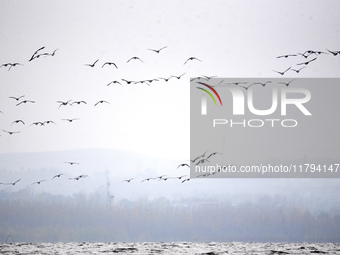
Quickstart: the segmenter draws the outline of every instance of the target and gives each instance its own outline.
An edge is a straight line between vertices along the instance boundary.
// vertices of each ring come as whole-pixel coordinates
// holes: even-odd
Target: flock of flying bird
[[[126,84],[145,84],[149,86],[153,82],[165,80],[163,81],[167,82],[171,79],[180,79],[187,73],[183,73],[180,75],[172,75],[168,77],[161,77],[150,79],[145,80],[135,81],[124,79],[111,81],[106,85],[108,86],[112,84],[117,84],[121,85]],[[55,56],[58,49],[56,49],[52,52],[44,52],[45,46],[36,50],[33,54],[29,59],[28,62],[33,61],[42,57],[51,57]],[[25,104],[34,104],[37,102],[34,100],[25,98],[25,94],[20,96],[12,96],[8,97],[16,101],[15,107],[16,105],[18,107]],[[64,101],[58,100],[60,101],[56,101],[58,105],[58,110],[62,107],[77,105],[86,105],[89,103],[84,100],[80,100],[76,101],[70,100]],[[30,126],[44,126],[48,124],[56,124],[55,120],[47,120],[43,121],[37,121],[30,124]],[[8,72],[12,67],[19,66],[23,66],[23,64],[16,62],[11,63],[6,63],[1,65],[0,67],[9,67]],[[26,125],[25,120],[20,119],[16,119],[12,121],[11,126]],[[127,60],[126,64],[132,61],[139,61],[144,64],[144,62],[140,57],[134,56]],[[97,106],[101,104],[111,104],[106,100],[101,99],[93,103],[93,106]],[[113,62],[106,62],[102,64],[102,69],[106,66],[114,66],[117,70],[118,68],[117,64]],[[169,47],[165,46],[158,49],[146,49],[158,54],[162,51]],[[9,135],[18,134],[22,131],[17,131],[9,130],[2,129],[2,131],[8,133]],[[189,57],[184,63],[184,65],[193,60],[201,62],[201,60],[195,57]],[[65,118],[61,121],[73,122],[80,119],[78,118]],[[84,64],[84,66],[95,67],[99,60],[99,59],[90,64]],[[1,110],[0,114],[4,114]]]
[[[285,75],[289,71],[293,72],[298,73],[304,69],[312,62],[316,61],[320,55],[328,55],[335,56],[339,55],[340,57],[340,51],[328,50],[327,48],[326,51],[306,50],[306,51],[302,53],[298,53],[288,54],[277,56],[278,59],[297,58],[299,62],[294,65],[296,66],[290,66],[285,69],[285,70],[281,71],[273,70],[275,72],[281,75]]]
[[[196,81],[196,83],[201,84],[206,84],[207,81],[210,81],[209,84],[212,87],[216,87],[216,85],[223,86],[228,86],[230,85],[237,86],[247,91],[250,87],[255,86],[265,87],[269,85],[283,85],[287,87],[291,85],[291,83],[296,79],[293,79],[287,82],[281,81],[275,81],[269,80],[262,82],[258,81],[254,82],[245,81],[227,82],[226,83],[224,79],[216,79],[216,84],[213,84],[211,80],[212,77],[203,76],[199,77],[196,77],[191,79],[191,81]],[[201,83],[201,80],[205,80],[206,81]]]
[[[145,62],[140,58],[141,57],[134,56],[132,57],[125,62],[128,63],[131,61],[133,61],[137,60],[143,63]],[[109,65],[113,65],[117,70],[118,68],[118,67],[116,63],[112,62],[106,62],[101,66],[102,68],[106,65],[111,66]],[[165,46],[159,49],[147,49],[154,52],[159,53],[163,50],[167,48],[169,46]],[[187,64],[188,61],[195,60],[201,62],[202,62],[201,60],[195,57],[189,57],[184,63],[184,65]],[[94,63],[89,64],[85,64],[85,66],[88,66],[94,68],[97,63],[100,60],[98,59],[93,62]]]
[[[149,86],[154,82],[158,82],[162,81],[167,82],[172,79],[177,80],[181,79],[186,73],[185,72],[179,75],[171,75],[167,77],[159,77],[151,79],[136,81],[125,79],[111,81],[106,85],[108,86],[112,84],[126,85],[133,84],[145,84]],[[27,124],[30,126],[44,126],[52,124],[56,126],[56,121],[52,120],[36,121],[32,123],[26,123],[27,121],[23,119],[15,119],[9,124],[13,128],[18,128]],[[28,62],[36,61],[43,58],[56,56],[58,48],[51,52],[45,51],[45,47],[41,47],[34,52],[32,56],[28,60]],[[151,177],[141,180],[141,182],[148,182],[153,180],[166,181],[172,179],[178,179],[183,183],[190,180],[190,178],[184,178],[188,175],[175,176],[173,177],[163,175],[155,177]],[[56,108],[58,110],[67,107],[77,105],[88,105],[88,101],[82,100],[75,101],[73,100],[58,100]],[[25,97],[25,95],[21,95],[19,96],[8,96],[11,100],[15,101],[15,107],[21,107],[26,104],[36,104],[36,101]],[[95,68],[99,65],[102,68],[108,68],[111,66],[116,69],[120,68],[115,62],[107,61],[100,64],[100,59],[93,61],[95,62],[83,64],[86,67]],[[44,179],[31,183],[31,185],[39,185],[48,181],[52,181],[66,175],[63,173],[59,173],[50,178],[50,180]],[[8,67],[8,71],[17,66],[24,66],[24,63],[14,62],[9,62],[0,65],[0,68],[4,67]],[[145,62],[140,57],[134,56],[126,60],[126,64],[135,61],[143,64]],[[197,159],[191,161],[192,163],[201,164],[209,160],[207,159],[216,154],[212,153],[208,158],[202,158],[205,154],[201,156],[201,160],[196,162]],[[203,62],[201,60],[195,57],[189,57],[184,61],[183,65],[187,65],[191,61]],[[70,177],[67,179],[79,181],[90,176],[83,174],[75,177]],[[164,50],[169,46],[165,46],[158,49],[146,49],[159,55]],[[13,182],[0,182],[0,185],[6,185],[15,186],[18,182],[22,182],[21,178]],[[22,133],[21,131],[2,129],[2,131],[10,135]],[[92,105],[97,106],[101,104],[109,104],[111,103],[103,99],[92,103]],[[79,118],[65,118],[61,121],[73,122],[79,120]],[[130,183],[133,179],[135,182],[135,178],[131,178],[122,181]],[[63,162],[72,165],[80,164],[76,162]],[[180,165],[176,168],[186,166],[190,165],[185,163]],[[5,114],[1,110],[0,114]]]
[[[83,174],[78,176],[69,178],[69,180],[79,180],[79,179],[88,177],[88,175]],[[21,178],[14,182],[6,183],[1,183],[0,181],[0,185],[10,185],[14,186],[15,185],[20,181],[21,181]],[[62,173],[60,173],[55,175],[50,179],[53,180],[56,178],[60,178],[62,175],[66,175]],[[40,183],[45,182],[48,180],[44,179],[32,183],[31,185],[38,184],[42,184]],[[78,164],[80,163],[74,162],[63,162],[72,165]]]
[[[58,49],[55,50],[51,53],[48,52],[40,53],[39,52],[46,48],[44,47],[42,47],[37,50],[36,50],[29,60],[28,60],[29,62],[35,59],[39,58],[43,56],[46,57],[50,56],[54,56],[56,52]],[[10,71],[12,67],[19,66],[24,66],[24,64],[16,62],[12,62],[14,63],[5,63],[0,66],[0,68],[3,67],[8,67],[9,65],[8,71]]]
[[[152,82],[159,81],[163,81],[167,82],[171,79],[181,79],[186,73],[178,75],[171,75],[168,77],[158,77],[156,78],[137,81],[134,81],[126,79],[121,79],[121,81],[115,80],[108,83],[107,86],[113,84],[117,84],[121,85],[125,84],[129,85],[130,84],[145,84],[150,86]],[[55,56],[57,49],[51,53],[47,52],[40,53],[46,48],[42,47],[35,51],[28,61],[30,62],[41,57],[47,57],[51,56],[51,57]],[[0,67],[9,67],[7,71],[10,71],[12,67],[19,66],[24,66],[24,64],[16,62],[11,63],[3,63]],[[109,61],[105,61],[101,66],[102,69],[106,66],[112,66],[118,70],[118,66],[115,62]],[[145,62],[138,56],[134,56],[129,59],[125,62],[128,63],[133,61],[137,61],[143,63]],[[183,65],[186,65],[190,61],[196,61],[201,62],[203,61],[193,56],[186,59]],[[96,67],[100,59],[96,59],[93,63],[87,63],[83,65],[93,68]],[[150,51],[154,52],[158,54],[169,46],[165,46],[158,49],[147,49]],[[25,100],[19,103],[34,103],[34,101],[30,100]],[[65,103],[61,105],[66,105]]]
[[[159,77],[155,78],[136,81],[128,80],[127,79],[115,80],[111,81],[106,85],[109,86],[113,84],[118,84],[122,86],[125,84],[127,85],[134,84],[147,84],[145,85],[151,86],[152,81],[153,82],[162,81],[168,82],[171,78],[179,80],[187,73],[183,73],[179,75],[171,75],[168,77]],[[113,66],[117,69],[118,69],[118,65],[114,62],[104,62],[101,66],[101,68],[103,68],[107,65],[108,66]],[[127,60],[126,63],[128,63],[132,61],[137,61],[143,63],[145,62],[139,57],[135,56]],[[184,63],[185,66],[189,61],[193,61],[193,60],[197,61],[202,62],[201,60],[195,57],[189,57]],[[169,46],[166,46],[159,49],[147,49],[149,50],[158,53],[167,48]],[[83,65],[88,66],[94,68],[99,61],[99,58],[92,63]]]
[[[160,175],[162,176],[153,177],[149,177],[142,180],[140,181],[143,182],[148,182],[152,180],[165,181],[172,179],[176,179],[181,180],[181,184],[185,182],[190,181],[190,178],[183,178],[187,176],[187,175],[176,176],[170,177],[172,176]],[[206,156],[207,152],[206,150],[203,154],[190,161],[193,164],[197,165],[202,164],[206,162],[209,162],[209,158],[210,158],[218,154],[222,155],[222,153],[217,152],[213,152]],[[78,180],[89,177],[89,176],[85,174],[81,174],[81,175],[74,177],[70,177],[67,179],[72,180]],[[0,182],[0,185],[8,185],[15,186],[20,180],[21,182],[21,178],[13,182],[5,183]],[[213,172],[215,173],[209,173],[198,175],[197,178],[202,177],[208,177],[209,175],[213,175],[217,173],[218,172]],[[38,184],[38,185],[44,182],[46,182],[49,180],[43,179],[42,180],[36,181],[30,184],[33,185]],[[51,179],[52,182],[55,178],[59,178],[64,175],[66,175],[64,173],[61,173],[54,175]],[[72,166],[74,165],[78,165],[81,163],[72,161],[63,162]],[[177,169],[181,167],[186,167],[190,168],[190,165],[187,163],[182,163],[178,165]],[[129,183],[134,180],[136,180],[136,178],[132,178],[123,180],[121,181]]]
[[[300,61],[294,66],[290,66],[283,71],[272,70],[281,75],[285,75],[288,71],[299,73],[311,63],[317,60],[320,55],[330,55],[335,56],[340,55],[340,51],[333,51],[329,50],[325,51],[320,51],[308,50],[302,53],[289,54],[278,56],[279,59],[296,58],[303,58],[305,61]],[[125,79],[111,81],[106,85],[117,84],[121,85],[126,84],[145,84],[149,86],[154,82],[163,81],[167,82],[171,79],[181,79],[186,74],[185,72],[179,75],[171,75],[168,77],[159,77],[151,79],[136,81]],[[238,86],[246,90],[255,85],[264,87],[273,83],[272,81],[260,82],[252,82],[239,81],[226,84]],[[33,53],[28,62],[30,62],[43,57],[54,57],[58,49],[56,49],[52,52],[42,52],[46,47],[41,47]],[[191,178],[183,178],[187,176],[185,175],[170,177],[163,176],[151,177],[142,180],[141,182],[146,182],[152,180],[160,180],[179,179],[183,183],[189,181]],[[19,96],[10,96],[9,98],[14,100],[16,102],[15,106],[20,107],[25,104],[35,104],[37,101],[30,99],[26,99],[24,95]],[[83,104],[86,105],[89,103],[84,100],[75,101],[71,100],[64,101],[60,100],[55,102],[58,104],[58,110],[63,107]],[[190,160],[192,164],[202,164],[209,161],[209,158],[217,154],[221,154],[218,152],[212,152],[209,156],[205,157],[206,152],[193,160]],[[43,126],[51,124],[56,125],[56,122],[52,120],[46,120],[44,121],[37,121],[30,124],[30,126]],[[16,62],[9,62],[1,65],[0,67],[8,67],[8,71],[17,66],[24,66],[24,64]],[[202,75],[191,79],[191,81],[196,80],[200,82],[202,80],[208,81],[217,76],[206,76]],[[114,62],[105,61],[101,64],[101,68],[113,66],[116,70],[120,67]],[[12,121],[11,126],[26,125],[25,121],[21,119],[16,119]],[[134,60],[143,64],[144,62],[139,56],[133,56],[126,61],[126,65]],[[100,59],[98,59],[93,62],[84,64],[85,67],[95,68],[99,63]],[[202,62],[201,60],[195,57],[190,57],[182,64],[185,65],[190,61]],[[169,46],[165,46],[158,49],[146,49],[159,54]],[[93,103],[93,106],[97,106],[101,104],[111,104],[107,101],[102,99]],[[88,175],[83,174],[78,176],[69,178],[71,180],[79,180],[88,177]],[[21,131],[6,130],[2,128],[2,131],[11,135],[20,133]],[[72,122],[79,120],[79,118],[64,118],[63,121]],[[15,185],[22,179],[19,179],[14,182],[4,183],[0,183],[2,185]],[[293,79],[288,82],[279,82],[277,83],[288,86],[295,80]],[[185,167],[191,167],[186,163],[182,163],[176,168]],[[42,179],[31,184],[40,184],[48,180]],[[53,176],[51,180],[61,177],[63,173]],[[134,178],[123,180],[124,181],[129,183],[136,178]],[[65,162],[71,165],[79,164],[75,162]],[[205,174],[197,177],[206,177],[210,174]],[[220,80],[219,84],[223,84],[224,80]],[[1,110],[0,114],[4,114]]]
[[[195,159],[191,160],[190,158],[190,162],[195,165],[197,165],[202,164],[206,162],[209,162],[209,158],[219,154],[222,155],[222,153],[218,152],[213,152],[208,155],[206,155],[208,151],[205,151],[202,155],[198,156]],[[191,180],[189,179],[191,178],[183,178],[187,176],[187,175],[176,176],[174,177],[169,177],[165,175],[161,175],[161,176],[154,177],[150,177],[146,178],[141,181],[142,182],[153,180],[161,180],[166,181],[170,179],[177,179],[182,180],[181,183],[183,183]],[[179,169],[181,167],[186,167],[190,168],[190,164],[186,163],[182,163],[178,165],[177,169]],[[198,178],[201,177],[209,177],[207,176],[212,175],[217,174],[215,173],[217,172],[209,174],[211,173],[204,174],[197,176]],[[135,178],[129,178],[131,179],[126,179],[122,181],[130,183],[133,180],[135,180]]]
[[[87,102],[82,100],[80,101],[75,101],[69,100],[67,101],[57,101],[57,105],[58,103],[59,105],[57,109],[59,109],[63,106],[68,106],[66,105],[73,106],[74,104],[78,105],[83,104],[87,104]],[[16,106],[20,106],[21,104],[25,104],[29,103],[33,104],[37,101],[29,100],[24,99],[26,100],[18,101],[25,97],[23,94],[22,96],[16,97],[12,96],[8,97],[17,101]],[[30,124],[31,127],[33,125],[38,126],[44,126],[48,124],[56,124],[56,122],[52,120],[46,120],[44,121],[37,121]],[[11,126],[19,124],[22,125],[26,125],[25,121],[21,119],[16,119],[12,121]],[[10,131],[2,129],[2,131],[7,133],[10,135],[17,134],[21,132],[22,131]],[[108,101],[104,100],[100,100],[93,105],[96,106],[100,104],[110,104]],[[70,122],[72,122],[80,119],[78,118],[65,118],[60,120]],[[1,114],[5,114],[1,111],[0,112]]]

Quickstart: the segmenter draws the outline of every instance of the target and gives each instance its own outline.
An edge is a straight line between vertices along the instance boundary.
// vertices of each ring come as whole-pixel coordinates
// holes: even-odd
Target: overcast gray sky
[[[11,68],[5,67],[0,68],[0,125],[0,130],[16,131],[21,133],[11,135],[0,131],[0,153],[60,151],[74,149],[109,148],[129,151],[144,155],[182,161],[190,158],[190,111],[189,78],[202,75],[215,75],[221,77],[282,77],[272,70],[283,70],[293,64],[294,59],[276,59],[280,55],[315,50],[339,50],[339,29],[340,19],[338,13],[340,5],[338,1],[154,1],[37,1],[2,1],[0,3],[0,64],[17,62],[23,64]],[[340,58],[329,55],[320,55],[317,60],[298,74],[291,72],[283,77],[339,77]],[[185,74],[181,79],[172,78],[167,82],[160,80],[149,85],[143,84],[127,85],[121,79],[136,81]],[[43,57],[28,61],[36,50],[44,46],[40,53],[51,53],[58,48],[54,56]],[[88,105],[59,106],[58,100],[65,101],[85,100]],[[34,104],[27,103],[16,106],[18,102],[8,97],[26,95],[21,100],[35,100]],[[106,171],[105,167],[83,166],[80,170]],[[51,120],[57,123],[41,126],[30,125],[34,122]],[[129,178],[135,172],[125,170],[120,175]],[[184,66],[185,61],[193,55],[202,61],[190,61]],[[118,69],[112,66],[102,66],[107,60],[117,64]],[[168,46],[158,54],[147,49],[157,49]],[[126,63],[133,56],[139,56],[143,62],[136,60]],[[110,104],[93,105],[100,100],[107,100]],[[173,167],[160,165],[157,169],[164,171]],[[119,80],[123,85],[115,84],[107,86],[112,80]],[[93,63],[100,59],[93,69],[84,65]],[[11,122],[18,119],[24,120],[26,125]],[[78,118],[71,123],[61,119]],[[13,163],[6,161],[8,168]]]
[[[1,91],[0,110],[4,113],[0,120],[1,129],[22,132],[11,136],[2,132],[0,149],[2,153],[59,150],[79,148],[114,148],[171,158],[187,158],[189,150],[189,77],[200,75],[217,75],[221,77],[280,77],[271,70],[281,70],[287,66],[290,60],[278,60],[275,56],[313,49],[323,50],[328,49],[338,50],[339,33],[338,26],[340,19],[338,15],[339,1],[150,1],[56,1],[52,2],[36,1],[23,2],[15,1],[1,1],[0,27],[1,31],[0,48],[1,63],[18,62],[24,65],[0,69]],[[340,64],[339,58],[324,58],[300,73],[298,77],[337,77]],[[180,80],[173,79],[168,82],[160,81],[149,86],[142,84],[121,86],[117,84],[106,86],[111,80],[139,80],[178,75],[186,73]],[[72,100],[87,100],[87,105],[62,106],[58,111],[57,100]],[[40,53],[57,51],[54,57],[42,57],[28,62],[33,53],[42,46],[46,47]],[[24,99],[33,100],[37,103],[15,106],[16,102],[8,97],[25,95]],[[44,127],[28,126],[34,121],[54,120],[57,124]],[[132,56],[139,56],[145,63],[134,61],[126,63]],[[17,119],[22,119],[27,122],[25,127],[11,122]],[[107,61],[115,62],[119,68],[109,66],[101,67]],[[96,102],[103,99],[111,103],[92,107]],[[80,118],[73,123],[66,123],[62,118]],[[193,61],[183,64],[192,55],[203,61]],[[158,54],[147,49],[156,49],[169,46]],[[84,65],[98,60],[94,69]]]

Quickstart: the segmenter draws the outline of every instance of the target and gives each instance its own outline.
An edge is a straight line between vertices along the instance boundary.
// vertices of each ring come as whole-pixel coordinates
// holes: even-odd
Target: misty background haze
[[[310,49],[327,50],[339,50],[339,1],[161,1],[71,1],[44,2],[40,1],[18,2],[0,1],[0,64],[17,62],[23,64],[10,68],[2,66],[0,70],[0,130],[20,132],[11,135],[1,131],[0,142],[0,183],[11,183],[21,179],[16,185],[0,185],[0,241],[4,243],[9,235],[19,242],[94,241],[173,241],[180,240],[203,241],[282,241],[339,242],[339,179],[195,179],[183,183],[178,179],[141,181],[146,178],[164,175],[171,177],[189,175],[189,167],[176,168],[182,163],[190,163],[190,101],[189,96],[190,78],[203,75],[215,75],[219,77],[282,77],[271,70],[283,70],[290,65],[290,59],[282,60],[275,57],[284,54],[302,52]],[[321,57],[299,73],[286,73],[285,78],[308,77],[339,77],[340,57]],[[51,53],[57,49],[54,56],[48,56],[28,61],[34,52],[44,46],[43,52]],[[156,78],[160,80],[149,84],[125,84],[122,79],[137,81]],[[59,101],[85,100],[87,105],[59,106]],[[16,106],[17,102],[9,97],[22,97],[36,102]],[[51,120],[56,123],[37,127],[31,123]],[[184,74],[181,79],[172,78],[167,82],[158,78]],[[185,61],[193,55],[202,61],[190,61],[184,65]],[[102,66],[107,61],[115,62],[118,67]],[[126,63],[134,55],[144,60]],[[77,181],[69,179],[83,174],[89,175]],[[149,50],[164,47],[168,46],[158,54]],[[93,63],[99,58],[98,64],[92,68],[84,65]],[[110,103],[93,106],[100,100],[105,100]],[[65,118],[78,118],[73,123],[66,122]],[[12,122],[23,118],[25,125]],[[123,83],[108,85],[113,79]],[[70,167],[67,161],[80,162]],[[53,176],[60,173],[65,174],[52,180]],[[255,157],[262,151],[258,150],[251,155]],[[40,180],[47,180],[39,184],[31,184]],[[135,178],[129,183],[122,180]]]

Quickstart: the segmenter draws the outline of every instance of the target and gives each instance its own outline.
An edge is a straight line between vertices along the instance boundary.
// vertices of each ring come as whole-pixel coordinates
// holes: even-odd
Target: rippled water
[[[95,243],[85,242],[83,243],[26,243],[4,244],[0,244],[0,254],[56,254],[203,254],[234,254],[238,255],[245,254],[340,254],[340,244],[328,243],[196,243],[186,242],[164,243]]]

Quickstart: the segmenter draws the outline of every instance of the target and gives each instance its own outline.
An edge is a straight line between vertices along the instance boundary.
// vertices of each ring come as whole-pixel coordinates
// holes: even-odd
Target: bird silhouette
[[[290,67],[284,71],[281,71],[283,72],[273,70],[273,71],[282,75],[284,75],[287,71],[291,69],[291,67]]]
[[[79,120],[79,118],[75,118],[71,119],[61,119],[67,121],[71,123],[76,120]]]
[[[336,55],[340,54],[340,51],[331,51],[327,49],[327,51],[331,53],[333,56],[338,56]]]
[[[125,63],[128,63],[132,60],[139,60],[144,63],[144,61],[142,61],[138,56],[137,58],[136,56],[131,58]]]
[[[314,54],[316,52],[313,50],[308,50],[303,53],[306,54],[308,53],[309,54]]]
[[[93,68],[99,60],[98,58],[93,64],[85,64],[85,66],[89,66]]]
[[[216,76],[211,76],[201,75],[201,77],[199,77],[208,81],[213,78],[218,77]]]
[[[316,51],[312,50],[308,50],[303,53],[297,53],[300,55],[304,57],[305,58],[306,58],[313,54],[316,54]]]
[[[222,80],[218,83],[218,85],[223,83],[224,81],[224,79],[220,79]]]
[[[36,182],[35,182],[30,185],[38,184],[42,184],[40,183],[45,181],[47,180],[41,180]]]
[[[13,64],[9,63],[4,63],[6,64],[2,64],[0,67],[0,68],[3,67],[11,66]]]
[[[43,124],[57,124],[53,121],[49,120],[45,121],[44,120]]]
[[[77,162],[67,161],[69,162],[63,162],[68,164],[72,165],[70,166],[77,164],[81,164]]]
[[[181,183],[183,183],[191,180],[189,179],[191,178],[186,178],[188,179],[184,179]]]
[[[31,103],[35,103],[35,101],[29,100],[26,100],[22,101],[19,103],[15,105],[18,106],[22,104]]]
[[[168,80],[171,80],[169,79],[174,78],[174,76],[170,76],[169,78],[158,77],[158,79],[162,79],[166,82],[168,82]]]
[[[13,186],[17,184],[15,183],[17,183],[22,179],[18,179],[18,180],[12,183],[2,183],[5,185],[13,185]]]
[[[329,53],[321,51],[316,51],[314,52],[318,55],[325,54],[329,54]]]
[[[183,176],[174,177],[174,179],[181,179],[186,176],[188,175],[181,175]]]
[[[298,65],[307,65],[311,62],[316,60],[318,58],[315,58],[311,60],[304,62],[296,64]]]
[[[63,101],[58,101],[56,102],[60,104],[58,108],[59,110],[61,106],[65,106],[70,105],[72,106],[72,104],[70,104],[70,101],[72,100],[69,100],[65,102]]]
[[[186,166],[190,168],[190,166],[188,164],[184,163],[180,164],[177,168],[178,169],[180,167]]]
[[[135,84],[142,83],[140,84],[145,84],[149,86],[151,85],[145,80],[142,80],[140,81],[135,82]]]
[[[210,154],[206,159],[208,159],[213,156],[215,155],[219,155],[217,154],[222,155],[222,153],[218,152],[214,152]]]
[[[9,66],[8,72],[9,71],[10,71],[12,67],[14,67],[18,65],[22,65],[23,67],[23,64],[17,63],[5,63],[7,64],[2,64],[0,67],[0,69],[3,65],[5,67]]]
[[[311,54],[315,54],[313,53],[308,53],[308,55],[305,51],[305,53],[297,53],[300,55],[304,57],[304,58],[308,58]]]
[[[135,83],[135,81],[131,81],[124,79],[121,80],[124,81],[128,84]]]
[[[82,178],[85,178],[89,176],[87,175],[80,175],[78,176],[73,178],[69,178],[71,181],[71,179],[78,180]]]
[[[8,133],[10,135],[17,134],[15,133],[20,133],[20,131],[11,131],[1,130],[4,132]]]
[[[54,56],[56,51],[59,49],[57,49],[55,50],[51,53],[42,53],[38,55],[39,57],[42,56]]]
[[[55,177],[56,178],[62,177],[60,176],[65,174],[61,173],[59,174],[58,174],[54,176],[53,175],[52,181]]]
[[[204,158],[200,160],[195,164],[197,165],[202,164],[206,162],[209,162],[209,160]]]
[[[241,84],[248,84],[248,82],[233,82],[231,83],[226,83],[228,84],[238,86]]]
[[[42,47],[35,51],[31,58],[28,60],[31,61],[35,58],[36,58],[37,53],[45,48],[45,47],[46,46]]]
[[[190,81],[191,82],[195,80],[205,79],[202,77],[193,77],[195,78],[191,78]]]
[[[124,182],[129,182],[127,183],[131,182],[134,178],[130,178],[132,179],[128,179],[121,181]]]
[[[113,65],[117,68],[115,69],[118,69],[117,65],[113,62],[106,62],[102,65],[102,69],[105,65]]]
[[[290,84],[290,83],[294,81],[295,79],[292,80],[287,83],[285,82],[278,82],[278,84],[283,84],[287,86],[287,88]]]
[[[179,76],[171,75],[171,77],[175,77],[175,78],[179,79],[184,75],[187,73],[183,73],[183,74]]]
[[[283,55],[276,57],[279,58],[287,58],[291,56],[299,56],[296,54],[286,54],[288,55]]]
[[[51,54],[48,55],[50,56],[54,56],[55,54],[58,49],[59,48],[55,49]]]
[[[69,178],[69,180],[79,180],[81,178],[79,177],[75,177],[73,178]]]
[[[161,179],[165,181],[169,179],[181,179],[187,175],[182,175],[184,176],[174,177],[168,177]]]
[[[44,126],[44,123],[42,122],[35,122],[30,125],[31,126],[33,125],[38,126],[36,125]]]
[[[25,122],[22,120],[21,119],[13,121],[11,125],[13,125],[15,123],[23,123],[21,124],[25,125]]]
[[[184,66],[189,60],[196,60],[202,62],[201,60],[195,57],[190,57],[184,62]]]
[[[23,95],[19,97],[13,97],[15,96],[8,97],[14,99],[17,101],[18,101],[23,97],[25,96]]]
[[[166,178],[162,178],[159,180],[167,181],[169,179],[176,179],[176,177],[164,177]]]
[[[119,81],[113,80],[115,81],[112,81],[106,85],[108,86],[112,84],[120,84],[122,87],[122,85]]]
[[[238,87],[241,87],[245,89],[246,90],[247,90],[252,86],[256,84],[257,83],[253,83],[247,86],[243,86],[241,85]]]
[[[301,67],[303,68],[297,69],[291,69],[291,71],[296,71],[294,72],[298,73],[303,69],[307,67],[305,66]]]
[[[326,54],[330,54],[328,53],[320,51],[308,50],[303,53],[298,53],[298,54],[303,56],[304,58],[308,58],[309,56],[314,54],[315,55]]]
[[[86,101],[82,101],[84,100],[80,101],[75,101],[71,103],[71,105],[76,104],[78,105],[84,103],[82,104],[87,104]]]
[[[141,181],[141,182],[153,180],[155,180],[155,178],[150,178],[152,177],[144,179]]]
[[[208,173],[205,173],[207,174],[202,174],[197,176],[197,178],[199,178],[202,177],[200,178],[207,177],[212,174]]]
[[[201,155],[197,157],[193,160],[189,160],[193,163],[196,163],[194,162],[200,158],[202,158],[206,156],[204,155],[208,152],[206,151],[205,150],[204,154]]]
[[[157,53],[161,53],[159,52],[166,48],[169,46],[165,46],[157,50],[153,49],[149,49],[147,50],[153,51]]]
[[[12,63],[9,68],[9,70],[13,67],[14,67],[18,65],[22,65],[23,67],[23,64],[17,63]]]
[[[167,175],[163,175],[153,178],[156,180],[157,179],[161,180],[162,178],[166,176]]]
[[[259,82],[255,82],[254,84],[258,84],[263,86],[264,88],[267,84],[272,83],[272,81],[267,81],[263,83]]]
[[[160,81],[157,79],[149,79],[144,81],[148,81],[146,82],[151,83],[155,81]]]
[[[104,100],[101,100],[97,102],[94,106],[98,106],[96,105],[104,103],[110,104],[110,103]]]

